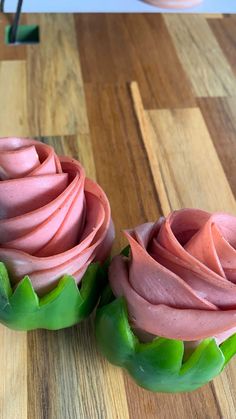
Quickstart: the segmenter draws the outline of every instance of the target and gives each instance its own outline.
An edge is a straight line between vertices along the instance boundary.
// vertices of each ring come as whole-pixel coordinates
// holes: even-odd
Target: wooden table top
[[[28,136],[41,137],[56,148],[57,152],[70,155],[80,160],[85,167],[88,175],[100,183],[110,199],[116,230],[115,253],[126,243],[120,230],[157,218],[171,209],[189,206],[213,211],[220,210],[236,213],[236,77],[236,16],[123,15],[31,15],[23,18],[27,23],[39,23],[41,31],[41,44],[33,46],[6,47],[2,44],[3,29],[9,17],[0,16],[0,136]],[[121,369],[112,366],[98,354],[93,334],[93,324],[91,319],[78,326],[58,332],[38,331],[20,334],[0,326],[0,419],[144,419],[235,418],[236,402],[236,365],[234,359],[222,375],[200,390],[187,394],[153,394],[137,387]]]

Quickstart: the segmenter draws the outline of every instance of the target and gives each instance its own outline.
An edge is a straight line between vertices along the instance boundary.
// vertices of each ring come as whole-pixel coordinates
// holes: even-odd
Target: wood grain
[[[95,164],[98,182],[102,185],[107,194],[111,204],[112,212],[115,223],[117,238],[114,249],[116,252],[127,244],[121,230],[148,220],[153,220],[160,215],[159,199],[154,186],[154,183],[148,161],[142,141],[141,135],[132,105],[132,99],[129,86],[98,86],[87,84],[85,85],[88,108],[88,114],[91,131],[91,138],[95,157]]]
[[[93,325],[89,322],[85,322],[76,327],[53,333],[48,331],[36,331],[28,334],[28,364],[30,365],[28,379],[29,394],[28,399],[28,417],[37,419],[52,418],[97,418],[101,419],[110,417],[120,419],[125,419],[129,418],[122,374],[119,369],[115,370],[97,353],[96,344],[93,334]]]
[[[184,16],[186,15],[165,15],[165,21],[174,41],[178,54],[191,81],[194,87],[195,93],[197,97],[206,96],[232,96],[236,94],[235,78],[231,68],[222,51],[216,39],[213,35],[207,22],[202,16],[198,15]]]
[[[7,419],[5,418],[13,419],[27,419],[27,337],[26,333],[12,331],[1,325],[0,328],[0,339],[1,343],[0,354],[0,373],[1,377],[0,384],[0,419]]]
[[[46,135],[72,135],[76,133],[84,134],[88,134],[88,124],[84,99],[83,80],[82,82],[80,64],[74,30],[74,23],[73,16],[69,15],[65,18],[64,15],[55,15],[47,14],[43,16],[28,15],[28,23],[38,21],[40,26],[41,40],[40,45],[30,46],[27,47],[28,59],[27,58],[28,88],[28,111],[31,124],[31,131]]]
[[[236,152],[236,98],[201,98],[198,102],[209,131],[216,150],[219,156],[226,175],[235,197],[236,197],[236,179],[235,175],[236,171],[236,162],[235,158]]]
[[[173,209],[184,207],[195,207],[204,208],[210,211],[230,211],[234,212],[236,209],[235,200],[218,157],[199,109],[187,109],[151,111],[147,114],[149,118],[156,135],[156,139],[152,144],[152,154],[158,154],[159,162],[167,193]]]
[[[0,14],[0,60],[6,60],[4,61],[14,60],[12,61],[21,60],[26,60],[26,46],[24,45],[14,45],[10,46],[5,44],[5,27],[12,24],[13,19],[12,15],[8,15],[1,13]],[[26,23],[26,18],[24,14],[21,21],[21,25]]]
[[[0,42],[0,135],[30,135],[54,146],[59,154],[65,154],[80,160],[85,167],[87,175],[100,183],[110,199],[113,219],[116,227],[116,237],[113,253],[118,252],[127,243],[121,230],[144,222],[153,220],[175,208],[194,206],[212,210],[223,210],[236,213],[235,148],[236,132],[235,16],[165,16],[144,14],[130,15],[35,15],[24,17],[28,23],[40,24],[41,44],[20,49],[5,46]],[[187,419],[235,419],[236,403],[236,371],[234,359],[222,375],[206,386],[190,394],[154,394],[137,387],[127,374],[109,364],[97,351],[92,318],[78,326],[60,332],[35,331],[27,334],[12,332],[0,326],[0,368],[1,372],[0,395],[0,419],[7,419]],[[0,16],[0,38],[8,16]]]
[[[139,83],[144,103],[147,108],[165,107],[174,106],[181,107],[194,105],[194,99],[191,85],[178,58],[171,39],[162,16],[158,15],[96,15],[76,15],[76,23],[78,42],[82,64],[83,77],[86,82],[107,83],[120,83],[135,80]]]
[[[215,19],[210,21],[209,24],[218,42],[221,47],[223,52],[231,66],[236,75],[236,16],[233,15],[226,19]]]
[[[135,419],[141,419],[145,418],[156,419],[194,418],[201,419],[219,419],[223,418],[220,406],[217,403],[213,392],[210,386],[205,386],[193,393],[173,394],[156,394],[148,392],[133,385],[131,378],[127,376],[127,383],[128,381],[127,391],[130,415],[130,418]],[[225,417],[233,419],[233,416],[223,416]]]
[[[0,95],[1,101],[0,124],[0,136],[12,136],[16,135],[23,136],[28,135],[27,101],[26,84],[26,64],[22,61],[0,61]]]
[[[204,13],[204,18],[207,19],[211,19],[215,20],[217,19],[221,19],[225,16],[223,14],[217,13]]]
[[[90,178],[96,180],[96,170],[93,151],[91,139],[89,134],[80,134],[76,136],[69,136],[63,139],[63,150],[65,155],[69,155],[73,157],[78,159],[85,168],[86,170],[86,175]]]
[[[168,214],[171,210],[171,203],[169,200],[168,196],[163,179],[162,171],[159,160],[159,155],[158,144],[155,140],[155,134],[154,130],[152,126],[149,122],[146,115],[146,111],[144,110],[142,101],[137,82],[132,82],[130,86],[130,90],[132,98],[134,104],[134,108],[140,130],[146,150],[149,161],[149,164],[152,172],[156,175],[152,177],[155,185],[156,191],[157,189],[161,208],[161,214]],[[155,153],[153,153],[152,146],[153,142],[155,142],[157,148]]]

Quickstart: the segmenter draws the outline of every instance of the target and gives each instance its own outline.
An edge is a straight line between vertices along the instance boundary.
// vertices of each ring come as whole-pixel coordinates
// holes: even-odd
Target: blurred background
[[[69,0],[71,1],[43,0],[39,1],[35,0],[24,0],[23,5],[23,11],[28,12],[90,12],[94,11],[101,12],[155,12],[162,10],[147,4],[139,0]],[[236,13],[236,0],[203,0],[202,4],[191,9],[187,9],[186,12],[192,12],[199,13],[203,12],[212,13]],[[5,11],[10,12],[16,10],[17,0],[5,0]],[[166,9],[167,12],[171,10],[170,9]]]

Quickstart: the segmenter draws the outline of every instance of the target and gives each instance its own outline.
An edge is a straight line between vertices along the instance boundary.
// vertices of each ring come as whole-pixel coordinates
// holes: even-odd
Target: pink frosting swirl
[[[202,4],[202,0],[140,0],[142,1],[158,7],[160,8],[179,9],[190,8],[200,4],[201,2]]]
[[[80,163],[70,158],[57,156],[53,148],[35,140],[18,138],[0,138],[0,260],[6,264],[11,274],[12,282],[16,283],[26,275],[30,276],[34,288],[40,295],[54,288],[60,278],[65,274],[73,275],[79,284],[89,264],[94,261],[104,261],[110,251],[114,236],[114,232],[108,199],[102,189],[93,181],[85,177],[85,172]]]
[[[109,278],[111,286],[116,297],[124,296],[127,302],[130,320],[137,333],[148,334],[187,341],[195,341],[209,337],[215,337],[219,344],[229,336],[236,332],[236,217],[223,213],[210,213],[195,209],[184,209],[172,213],[166,218],[162,218],[156,223],[148,223],[126,232],[131,248],[131,258],[126,258],[118,255],[114,258],[110,267]]]

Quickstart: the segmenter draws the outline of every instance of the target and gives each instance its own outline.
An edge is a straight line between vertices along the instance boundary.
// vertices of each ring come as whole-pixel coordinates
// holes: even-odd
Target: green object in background
[[[41,298],[38,297],[33,288],[29,277],[27,276],[19,283],[13,292],[6,267],[3,263],[0,263],[0,322],[12,329],[19,330],[33,330],[39,328],[54,330],[65,328],[73,325],[88,317],[95,307],[99,299],[103,285],[105,273],[98,262],[90,264],[82,279],[80,289],[78,287],[73,276],[66,275],[60,280],[56,288]]]
[[[11,42],[11,34],[12,26],[7,25],[5,29],[5,43],[10,45],[23,44],[36,44],[40,42],[40,37],[39,26],[35,25],[22,25],[18,26],[17,31],[16,38],[16,42],[14,43]]]
[[[95,325],[96,337],[100,351],[113,364],[125,368],[140,386],[151,391],[158,392],[183,392],[195,390],[207,383],[220,373],[228,362],[236,354],[236,335],[234,335],[223,343],[222,345],[218,346],[213,338],[203,340],[191,354],[186,358],[184,351],[184,343],[181,341],[163,338],[157,338],[149,343],[141,343],[132,331],[128,321],[128,314],[125,299],[121,298],[116,299],[109,290],[109,286],[106,287],[96,314]]]

